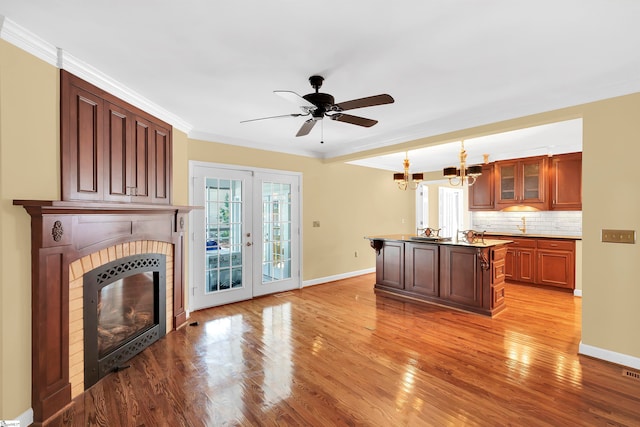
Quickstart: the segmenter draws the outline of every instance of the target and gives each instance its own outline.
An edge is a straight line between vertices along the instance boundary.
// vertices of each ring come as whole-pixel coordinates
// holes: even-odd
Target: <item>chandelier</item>
[[[445,178],[448,178],[450,186],[463,186],[467,182],[470,187],[475,183],[477,177],[482,174],[482,166],[478,165],[466,167],[466,160],[467,154],[464,148],[464,141],[463,139],[460,155],[460,168],[452,167],[448,167],[444,168],[443,173]]]
[[[409,174],[409,170],[410,164],[408,157],[408,152],[406,152],[404,162],[403,160],[404,173],[394,173],[394,179],[399,189],[404,190],[410,189],[415,190],[419,186],[420,182],[424,179],[422,173]]]

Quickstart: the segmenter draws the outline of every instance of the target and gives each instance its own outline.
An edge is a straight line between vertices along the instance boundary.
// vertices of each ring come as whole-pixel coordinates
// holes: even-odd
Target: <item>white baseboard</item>
[[[582,297],[582,289],[574,289],[574,296],[578,297]]]
[[[640,358],[592,346],[585,344],[580,341],[578,353],[624,366],[636,369],[640,369]]]
[[[375,268],[371,268],[347,273],[331,276],[304,281],[303,280],[302,286],[303,288],[309,286],[326,283],[328,282],[359,276],[365,274],[371,273],[375,272]]]
[[[34,423],[33,422],[33,412],[32,408],[29,408],[28,410],[18,416],[16,419],[19,423],[19,427],[25,427],[29,426]]]

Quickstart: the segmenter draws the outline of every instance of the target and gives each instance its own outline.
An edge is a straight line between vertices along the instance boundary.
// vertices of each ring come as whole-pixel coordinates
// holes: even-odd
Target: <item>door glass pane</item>
[[[532,164],[524,164],[524,199],[539,199],[539,182],[540,178],[539,167],[539,163]]]
[[[205,188],[205,213],[206,251],[205,256],[206,276],[205,294],[243,286],[242,275],[242,211],[243,207],[242,194],[242,180],[221,180],[214,178],[207,178]]]
[[[515,165],[509,166],[500,166],[500,188],[501,194],[500,196],[501,200],[516,200],[515,193]]]
[[[291,277],[291,184],[263,182],[262,192],[263,214],[263,220],[262,231],[263,235],[262,282],[265,283],[292,278]]]

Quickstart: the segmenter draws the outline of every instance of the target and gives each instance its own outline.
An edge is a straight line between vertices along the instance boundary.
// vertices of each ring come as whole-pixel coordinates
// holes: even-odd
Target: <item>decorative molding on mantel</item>
[[[584,355],[592,357],[613,363],[635,369],[640,369],[640,358],[589,345],[585,344],[581,341],[579,345],[578,353]]]
[[[71,386],[69,373],[69,326],[70,266],[77,260],[92,254],[102,255],[103,250],[113,246],[141,241],[155,241],[173,245],[173,290],[171,298],[173,328],[177,329],[186,323],[183,267],[184,269],[185,218],[189,211],[196,208],[187,206],[117,203],[82,201],[12,200],[14,205],[23,207],[31,217],[31,221],[32,373],[32,404],[34,424],[45,425],[65,408],[72,409]]]
[[[193,126],[174,114],[156,104],[119,82],[113,79],[92,66],[51,44],[0,14],[0,38],[20,48],[51,65],[55,66],[60,69],[64,69],[87,81],[170,124],[175,128],[188,134],[192,130]]]

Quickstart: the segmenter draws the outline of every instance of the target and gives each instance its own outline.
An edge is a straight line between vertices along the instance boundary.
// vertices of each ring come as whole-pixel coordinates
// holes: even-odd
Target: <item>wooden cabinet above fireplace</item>
[[[171,180],[172,126],[75,76],[61,69],[61,134],[62,200],[97,201],[171,205]]]

